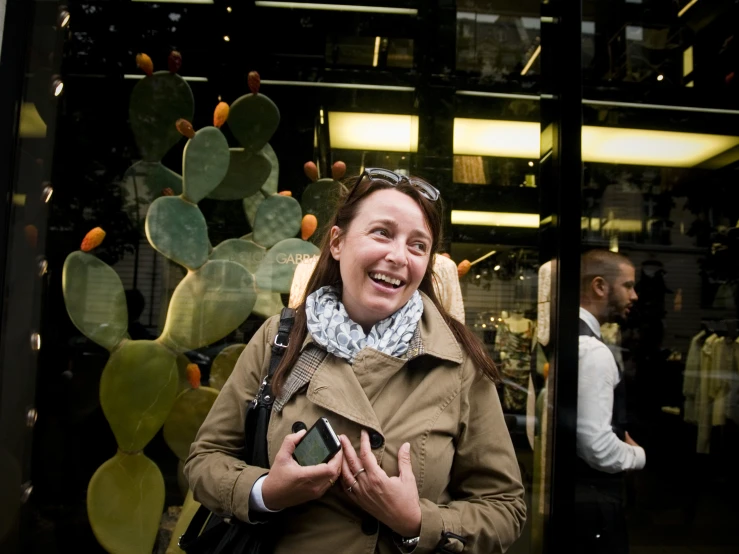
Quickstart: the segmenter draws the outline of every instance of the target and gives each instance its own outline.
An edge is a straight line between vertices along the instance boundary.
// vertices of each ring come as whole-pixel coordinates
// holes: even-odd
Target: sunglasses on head
[[[407,183],[414,187],[425,197],[431,201],[437,201],[440,195],[439,190],[423,180],[416,178],[411,178],[383,168],[365,168],[358,178],[352,191],[353,192],[366,176],[371,180],[381,180],[393,186],[397,186],[402,183]]]

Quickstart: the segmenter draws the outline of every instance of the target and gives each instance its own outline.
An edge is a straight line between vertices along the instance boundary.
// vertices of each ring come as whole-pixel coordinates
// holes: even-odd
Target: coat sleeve
[[[262,377],[267,373],[270,357],[270,342],[277,332],[279,315],[266,321],[253,337],[240,356],[231,375],[223,387],[197,434],[184,467],[184,473],[195,499],[212,511],[224,517],[236,516],[241,521],[249,522],[249,499],[252,488],[257,479],[268,472],[263,468],[246,465],[240,458],[244,445],[244,424],[247,405],[257,394]]]
[[[461,536],[467,541],[463,549],[460,541],[448,539],[446,548],[451,552],[480,553],[504,553],[520,535],[526,518],[526,507],[518,463],[504,418],[495,385],[473,369],[465,372],[460,393],[461,410],[460,429],[448,489],[452,501],[444,505],[438,505],[427,499],[421,499],[422,522],[420,540],[413,554],[433,552],[445,532]]]

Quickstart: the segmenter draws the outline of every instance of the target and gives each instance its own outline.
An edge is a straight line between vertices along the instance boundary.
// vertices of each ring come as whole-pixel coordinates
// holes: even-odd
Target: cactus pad
[[[209,198],[220,200],[239,200],[258,193],[267,180],[272,170],[270,161],[263,151],[251,154],[240,148],[231,148],[230,153],[230,164],[226,176],[217,188],[209,194]]]
[[[277,193],[279,176],[279,164],[275,152],[268,143],[262,150],[262,152],[270,162],[271,166],[271,173],[258,193],[243,199],[243,207],[250,225],[254,228],[254,223],[258,206],[263,202],[265,198]]]
[[[187,82],[178,75],[165,71],[160,71],[139,81],[133,89],[129,106],[129,119],[140,154],[145,161],[154,162],[160,161],[167,152],[180,140],[181,136],[174,125],[179,118],[191,120],[194,113],[194,100],[192,91]]]
[[[100,400],[103,411],[112,429],[121,450],[128,452],[140,451],[154,436],[164,422],[175,400],[178,387],[178,373],[175,355],[156,341],[140,340],[138,341],[127,341],[112,353],[101,376],[100,387]]]
[[[168,445],[179,459],[183,462],[187,457],[192,443],[199,429],[209,412],[218,394],[217,390],[207,387],[202,387],[185,391],[178,396],[168,418],[164,424],[163,431],[164,438]]]
[[[302,211],[299,202],[290,196],[274,195],[262,202],[257,211],[254,225],[253,238],[254,242],[264,247],[269,248],[281,241],[294,237],[301,229]]]
[[[209,386],[217,390],[221,390],[226,381],[231,374],[239,357],[245,348],[245,344],[234,344],[223,349],[216,357],[211,366],[210,375]]]
[[[243,266],[252,274],[256,272],[266,253],[264,248],[248,240],[236,239],[229,239],[217,245],[213,250],[210,256],[211,260],[221,259],[235,262]]]
[[[197,269],[206,262],[209,254],[210,247],[205,219],[197,206],[188,202],[177,196],[159,198],[153,202],[147,214],[145,227],[147,238],[155,249],[171,260],[191,270]]]
[[[199,130],[191,140],[186,144],[183,154],[183,197],[196,204],[217,188],[228,172],[230,160],[230,153],[227,141],[222,132],[217,127],[206,127]]]
[[[238,141],[247,152],[255,153],[265,146],[276,130],[280,120],[280,114],[278,108],[269,98],[262,94],[248,94],[239,98],[231,105],[227,124]]]
[[[296,266],[308,257],[320,255],[319,249],[312,243],[295,238],[291,238],[282,241],[270,249],[256,274],[257,285],[262,290],[268,290],[280,293],[289,293]]]
[[[90,480],[87,492],[87,512],[94,534],[102,546],[109,552],[115,554],[139,554],[152,551],[157,537],[165,498],[164,480],[160,471],[154,462],[141,453],[131,455],[119,452],[115,456],[101,465]]]
[[[271,292],[259,292],[257,298],[255,305],[252,311],[255,315],[265,319],[279,314],[284,306],[280,294]]]
[[[304,214],[312,214],[318,219],[318,229],[310,238],[311,242],[319,245],[324,235],[328,230],[330,221],[336,210],[340,198],[345,189],[339,182],[332,179],[321,179],[307,186],[303,193],[301,201],[302,210]]]
[[[67,257],[63,270],[63,292],[67,311],[73,323],[88,338],[106,349],[111,350],[123,339],[127,332],[128,316],[124,289],[118,274],[109,266],[93,255],[76,250]]]
[[[214,260],[206,262],[197,272],[191,272],[179,283],[172,296],[164,329],[161,338],[162,342],[175,351],[182,352],[208,345],[224,337],[237,328],[250,314],[256,299],[253,277],[242,265],[226,260]]]
[[[182,506],[181,512],[165,554],[186,554],[180,549],[178,544],[180,537],[184,534],[201,504],[194,500],[192,492],[186,488],[184,489],[187,491],[184,502]]]

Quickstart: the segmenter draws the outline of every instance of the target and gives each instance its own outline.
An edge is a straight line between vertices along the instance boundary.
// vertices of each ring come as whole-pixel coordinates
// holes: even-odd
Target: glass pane
[[[737,13],[736,6],[683,2],[658,8],[647,3],[600,2],[585,8],[585,17],[596,22],[592,56],[583,60],[584,80],[582,238],[586,258],[582,268],[576,500],[581,544],[590,552],[607,543],[622,552],[734,552],[738,547],[732,513],[739,491],[734,469],[738,463],[739,419],[737,412],[737,349],[734,238],[738,215],[734,207],[739,115],[731,55]]]

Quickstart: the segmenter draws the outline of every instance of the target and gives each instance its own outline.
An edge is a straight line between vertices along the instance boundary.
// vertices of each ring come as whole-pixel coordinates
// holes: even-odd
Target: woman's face
[[[420,206],[410,196],[392,189],[382,189],[369,195],[359,204],[356,216],[344,233],[337,227],[331,228],[331,255],[339,262],[343,288],[342,301],[350,318],[368,331],[374,324],[391,315],[407,303],[411,296],[419,287],[427,268],[432,241],[431,234]]]

